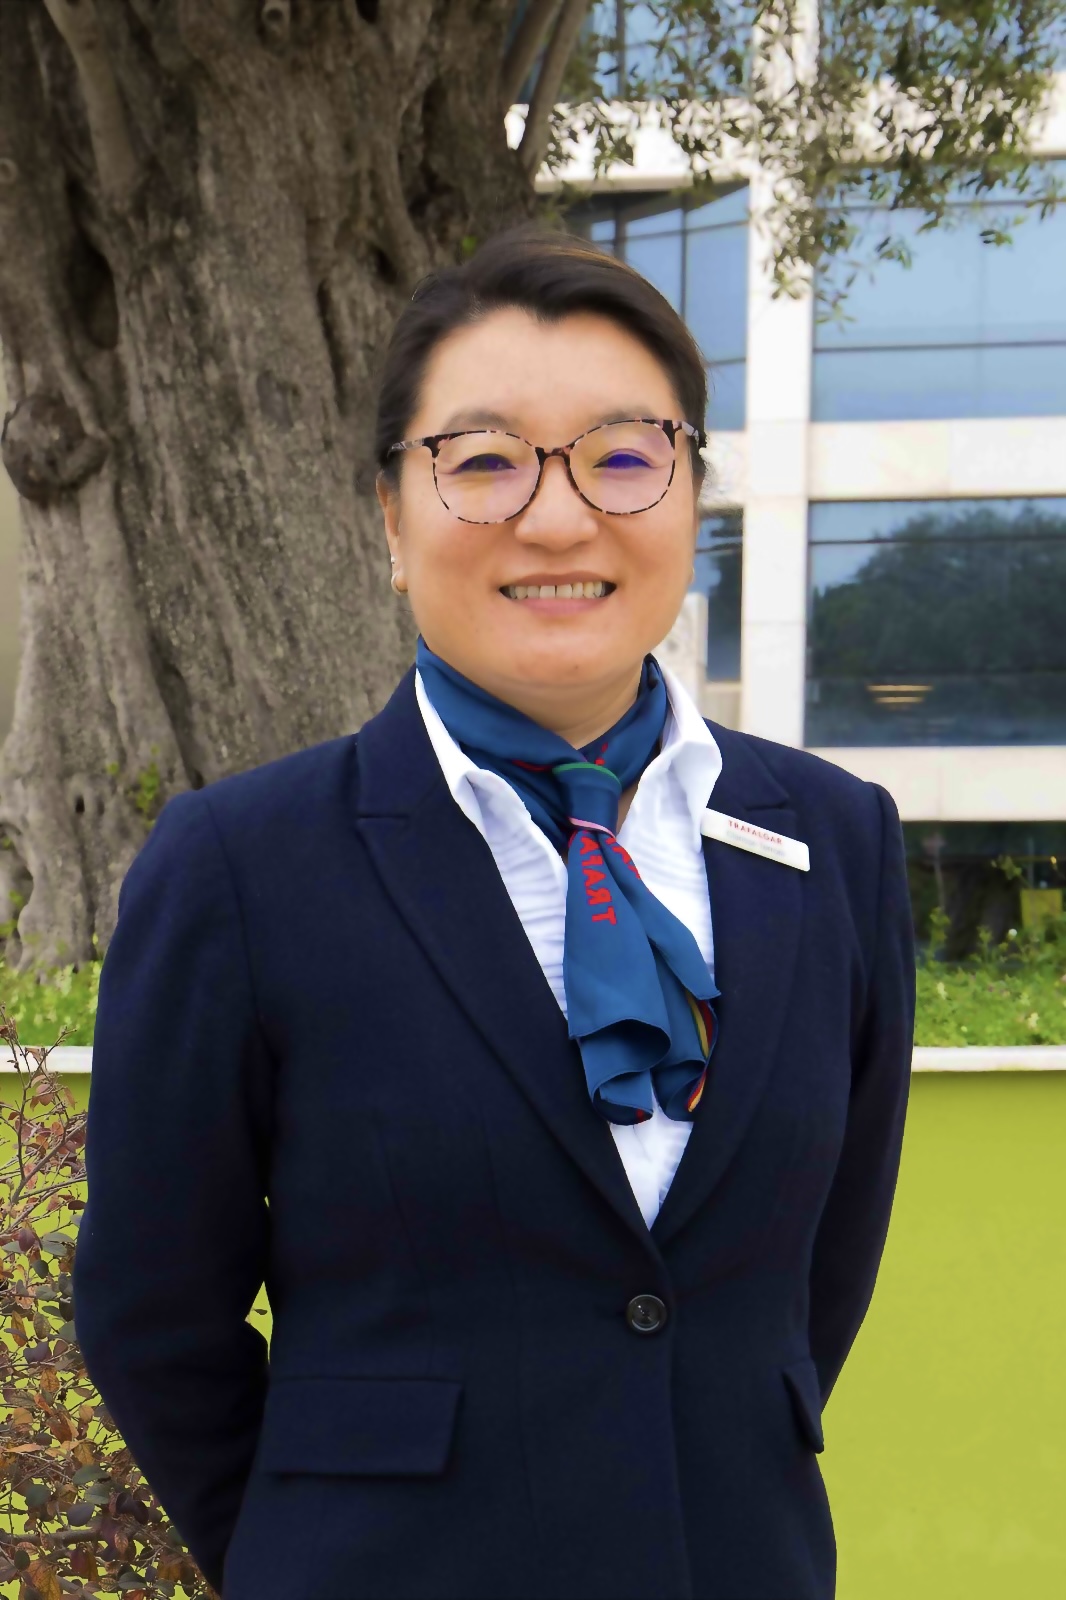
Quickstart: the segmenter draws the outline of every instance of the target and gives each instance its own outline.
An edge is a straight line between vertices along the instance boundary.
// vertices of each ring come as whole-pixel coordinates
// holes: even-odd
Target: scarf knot
[[[645,657],[636,702],[608,732],[579,750],[471,681],[434,654],[419,637],[416,661],[427,695],[454,740],[478,766],[495,772],[510,783],[567,864],[563,973],[569,1035],[577,1043],[592,1104],[605,1119],[626,1125],[650,1119],[656,1100],[673,1120],[691,1120],[701,1097],[718,1027],[710,1001],[719,995],[692,932],[650,892],[617,835],[620,797],[640,776],[656,752],[669,708],[663,674],[652,656]]]

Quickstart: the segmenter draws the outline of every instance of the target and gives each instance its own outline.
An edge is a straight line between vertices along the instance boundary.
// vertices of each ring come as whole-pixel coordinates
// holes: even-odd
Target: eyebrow
[[[478,408],[458,410],[446,420],[440,431],[445,433],[472,427],[495,427],[514,432],[517,427],[515,419],[494,411]],[[600,416],[587,426],[592,427],[654,415],[654,408],[635,406],[615,410]]]

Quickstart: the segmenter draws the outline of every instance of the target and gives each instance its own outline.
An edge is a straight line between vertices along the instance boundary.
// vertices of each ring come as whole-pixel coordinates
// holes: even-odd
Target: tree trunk
[[[532,210],[532,190],[506,140],[496,92],[510,0],[23,0],[0,6],[0,320],[10,412],[4,429],[4,461],[22,499],[22,651],[12,730],[0,754],[0,924],[13,894],[25,901],[0,952],[16,970],[83,961],[105,950],[115,923],[118,884],[169,795],[356,729],[385,699],[412,657],[414,632],[407,605],[393,596],[373,479],[371,440],[375,369],[398,310],[423,270],[459,257],[465,236],[479,237]]]

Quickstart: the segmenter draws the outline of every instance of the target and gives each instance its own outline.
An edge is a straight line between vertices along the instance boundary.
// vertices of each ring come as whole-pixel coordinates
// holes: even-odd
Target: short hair
[[[378,390],[375,447],[377,465],[388,486],[397,487],[402,453],[387,455],[391,446],[402,439],[416,410],[427,365],[434,348],[455,329],[475,323],[491,311],[511,307],[526,309],[542,321],[553,322],[572,313],[594,312],[611,319],[637,338],[661,364],[674,386],[685,419],[703,433],[707,403],[707,376],[701,352],[686,324],[664,296],[640,273],[587,240],[537,224],[522,224],[490,237],[466,262],[434,270],[420,281],[395,326],[385,357]],[[706,469],[696,440],[690,441],[695,484],[701,487]]]

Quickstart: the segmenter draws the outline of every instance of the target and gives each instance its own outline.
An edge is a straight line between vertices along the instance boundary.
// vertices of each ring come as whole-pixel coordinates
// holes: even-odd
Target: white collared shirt
[[[722,767],[721,752],[698,709],[675,674],[661,666],[670,706],[660,750],[642,775],[618,835],[648,888],[692,932],[713,976],[713,938],[700,820]],[[525,932],[557,1002],[566,1015],[563,956],[567,867],[556,849],[537,825],[516,790],[496,773],[478,767],[454,741],[429,699],[417,671],[415,697],[453,799],[486,839]],[[669,1119],[656,1102],[651,1120],[635,1125],[608,1124],[645,1221],[650,1228],[672,1180],[691,1131],[692,1122]]]

